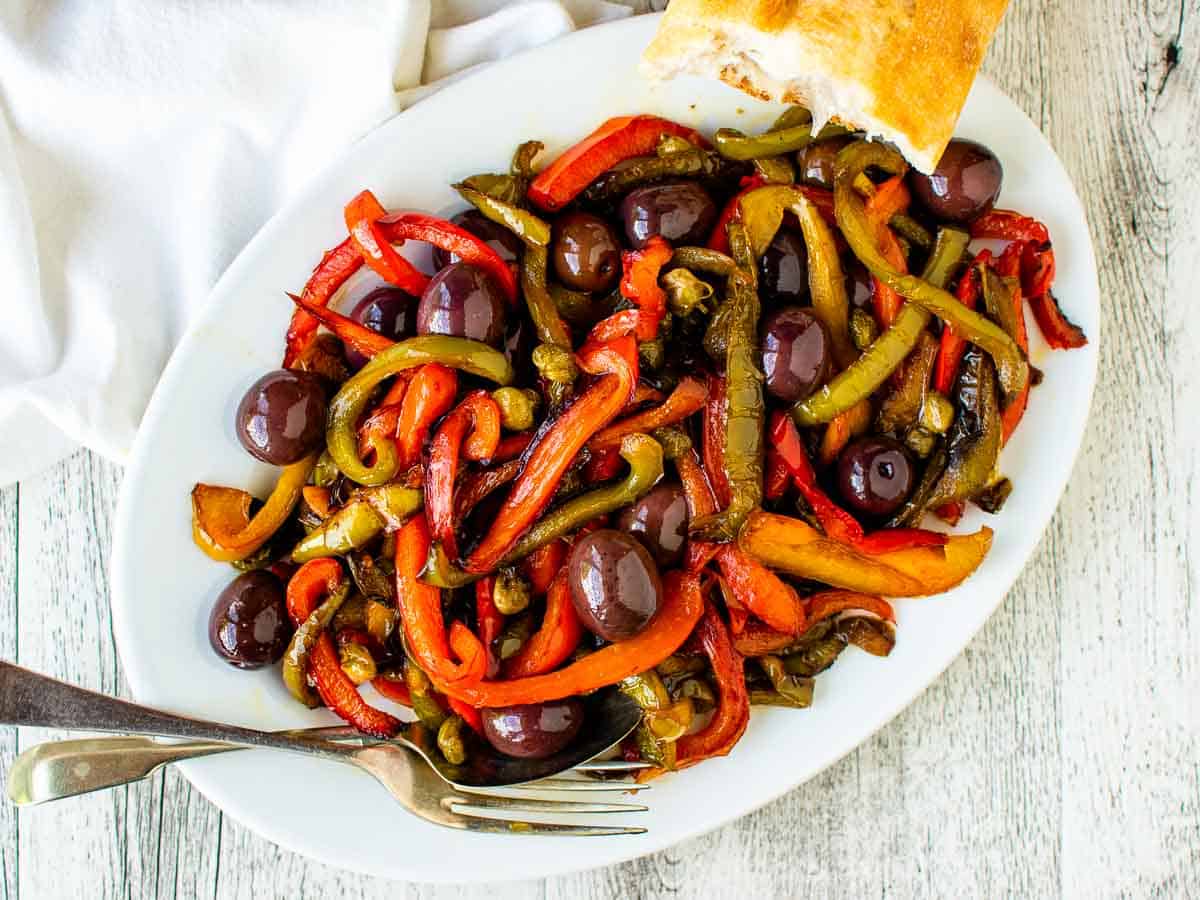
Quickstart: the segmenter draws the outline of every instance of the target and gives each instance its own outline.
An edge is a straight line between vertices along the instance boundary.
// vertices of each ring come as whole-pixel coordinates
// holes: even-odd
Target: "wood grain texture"
[[[1057,148],[1085,203],[1100,264],[1105,336],[1093,416],[1073,478],[1042,544],[1000,610],[948,671],[902,715],[840,763],[772,805],[718,831],[637,862],[562,878],[472,889],[402,885],[340,872],[279,849],[228,820],[171,771],[139,786],[19,813],[0,806],[0,871],[5,897],[419,898],[429,900],[805,897],[1172,897],[1193,894],[1200,869],[1200,621],[1194,605],[1200,506],[1197,502],[1200,319],[1193,308],[1200,277],[1200,153],[1195,137],[1200,128],[1200,3],[1118,0],[1015,0],[994,42],[984,69],[1043,129]],[[85,453],[0,495],[0,655],[95,689],[125,692],[111,636],[105,567],[119,470]],[[0,730],[0,765],[7,765],[18,740]],[[43,736],[23,728],[18,745],[26,747]],[[628,0],[635,8],[662,7],[662,0]]]

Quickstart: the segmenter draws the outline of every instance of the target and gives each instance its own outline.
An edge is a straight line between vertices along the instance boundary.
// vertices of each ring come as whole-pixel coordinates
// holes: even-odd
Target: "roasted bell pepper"
[[[372,686],[385,698],[395,703],[411,708],[413,704],[413,698],[407,685],[402,679],[394,677],[390,674],[385,673],[375,676],[371,681]]]
[[[213,560],[229,562],[244,559],[264,545],[287,520],[299,499],[320,454],[315,452],[300,461],[284,468],[268,499],[251,519],[249,512],[253,496],[239,489],[197,483],[191,493],[193,516],[192,531],[194,543]]]
[[[304,567],[297,571],[289,581],[286,593],[286,606],[295,630],[282,659],[282,675],[285,686],[295,699],[310,708],[318,707],[319,701],[308,684],[309,664],[313,649],[322,636],[327,636],[326,631],[334,617],[348,596],[349,586],[344,577],[341,565],[332,559]]]
[[[929,595],[946,591],[960,583],[975,570],[990,547],[993,532],[986,527],[973,534],[949,536],[944,545],[918,547],[874,555],[863,554],[852,546],[827,538],[801,520],[758,511],[750,516],[738,542],[744,551],[765,565],[795,575],[849,590],[892,597]]]
[[[693,129],[656,116],[639,115],[612,118],[603,123],[587,137],[567,150],[533,180],[527,192],[529,199],[537,206],[548,211],[557,211],[576,197],[597,177],[623,160],[653,153],[663,134],[675,135],[700,146],[708,145]]]
[[[544,674],[555,669],[568,659],[578,645],[583,633],[583,629],[570,594],[570,587],[565,571],[560,571],[551,584],[547,592],[545,612],[541,626],[504,665],[504,675],[506,679],[524,678]]]
[[[332,637],[322,629],[308,655],[307,665],[319,694],[327,707],[359,730],[374,737],[389,738],[399,731],[401,723],[398,719],[367,704],[352,681],[343,671]],[[341,565],[334,559],[320,559],[306,564],[299,569],[288,583],[286,599],[289,615],[298,628],[318,613],[317,603],[321,597],[336,593],[344,588]]]
[[[812,142],[847,133],[845,129],[837,125],[827,125],[817,132],[811,130],[811,121],[776,130],[770,130],[757,136],[748,136],[736,130],[727,128],[719,129],[713,137],[716,151],[726,158],[741,161],[772,157],[801,150]]]
[[[512,269],[492,247],[475,235],[444,219],[422,213],[403,212],[386,215],[378,224],[388,240],[398,242],[411,239],[427,243],[454,255],[461,261],[475,266],[490,274],[506,296],[510,304],[515,304],[518,296],[516,277]],[[420,291],[409,291],[420,297]]]
[[[718,508],[708,477],[694,449],[689,449],[674,460],[684,493],[690,521],[713,514]],[[717,544],[689,535],[684,566],[688,572],[697,573],[710,562],[719,548]]]
[[[934,375],[934,389],[944,395],[949,395],[954,388],[962,356],[967,346],[967,341],[958,335],[951,326],[946,326],[941,333],[939,355]],[[987,265],[991,259],[990,251],[982,250],[961,277],[956,288],[956,299],[970,309],[976,309],[980,288],[980,267]]]
[[[902,176],[897,175],[880,184],[865,202],[864,207],[867,217],[875,226],[879,250],[887,261],[900,272],[907,272],[907,264],[900,247],[888,224],[893,216],[907,209],[911,199]],[[873,276],[874,281],[872,298],[875,314],[881,328],[888,328],[894,323],[903,301],[892,287]]]
[[[718,509],[729,505],[731,494],[724,459],[726,425],[728,409],[725,377],[713,374],[708,376],[708,396],[704,407],[702,427],[702,448],[703,463]]]
[[[621,440],[620,455],[629,464],[629,472],[620,482],[598,488],[567,501],[534,524],[502,559],[502,564],[511,564],[559,537],[566,536],[588,522],[633,503],[650,491],[663,475],[663,451],[658,442],[644,434],[628,434]]]
[[[864,533],[862,527],[852,515],[836,505],[820,487],[807,453],[794,424],[785,413],[778,411],[772,414],[770,436],[772,445],[788,469],[797,488],[808,503],[827,536],[833,539],[848,543],[854,543],[862,539]]]
[[[900,366],[926,330],[931,314],[916,303],[902,305],[894,324],[875,340],[854,363],[793,408],[792,415],[800,426],[813,425],[828,421],[866,399]],[[922,283],[934,290],[949,282],[969,241],[968,234],[956,229],[946,228],[940,230],[933,250],[924,270]],[[857,203],[857,193],[851,191]]]
[[[632,638],[608,645],[560,669],[540,675],[504,681],[469,683],[464,681],[450,682],[434,677],[434,683],[446,693],[478,707],[493,707],[542,702],[586,693],[655,667],[677,650],[688,638],[705,608],[697,576],[672,571],[663,576],[663,603],[644,630]]]
[[[491,460],[494,463],[501,463],[520,458],[532,442],[534,435],[533,431],[510,435],[502,437]]]
[[[749,193],[766,184],[765,178],[760,173],[742,178],[741,183],[741,189],[727,204],[720,213],[706,245],[708,249],[724,254],[729,253],[729,242],[726,230],[729,223],[739,212],[741,199]],[[728,271],[716,274],[727,275]],[[688,265],[685,261],[681,265]]]
[[[523,563],[523,569],[530,582],[530,588],[534,595],[544,595],[565,563],[569,548],[569,542],[559,539],[543,545],[528,556]]]
[[[1049,232],[1045,225],[1033,218],[1011,210],[994,209],[972,221],[970,228],[972,237],[976,239],[991,239],[1011,241],[1027,241],[1039,245],[1048,243],[1050,239]]]
[[[873,409],[870,398],[864,398],[831,419],[823,432],[817,456],[820,463],[826,467],[835,463],[842,451],[852,438],[864,433],[870,426]]]
[[[420,461],[422,450],[434,424],[448,412],[453,405],[458,387],[458,379],[455,370],[439,363],[428,363],[416,369],[411,378],[401,404],[396,426],[395,445],[398,455],[397,470],[403,472]]]
[[[363,264],[362,256],[351,237],[334,248],[326,252],[312,273],[302,292],[302,299],[318,307],[326,307],[331,298],[341,287]],[[293,314],[286,336],[286,346],[283,364],[286,369],[292,367],[312,340],[320,323],[313,315],[303,309],[297,309]]]
[[[488,219],[507,228],[520,238],[525,244],[544,247],[549,245],[551,238],[551,229],[549,223],[530,212],[517,206],[486,194],[466,184],[457,184],[453,187],[465,200],[473,205]]]
[[[636,346],[631,336],[606,344],[582,348],[579,365],[591,374],[601,375],[540,437],[527,455],[523,469],[485,536],[463,564],[467,572],[480,574],[492,571],[517,543],[521,536],[540,515],[552,498],[562,477],[588,440],[612,420],[632,397],[637,381]]]
[[[380,225],[380,220],[386,216],[386,211],[370,190],[363,190],[345,206],[344,218],[352,240],[367,264],[384,280],[416,296],[420,296],[430,280],[392,247],[393,238],[386,234]]]
[[[634,334],[637,329],[639,318],[639,311],[635,309],[627,309],[615,313],[597,322],[588,334],[588,343],[607,343]]]
[[[1019,279],[1020,255],[1024,244],[1013,242],[998,259],[995,271],[986,268],[982,270],[982,294],[988,311],[1016,341],[1023,351],[1028,351],[1029,347],[1024,314],[1024,302]],[[1026,410],[1031,384],[1027,383],[1024,389],[1006,405],[1001,414],[1001,444],[1006,444],[1020,422]]]
[[[943,546],[948,542],[949,536],[944,533],[915,528],[888,528],[865,535],[855,543],[855,549],[869,555],[885,554],[893,551],[920,547]]]
[[[347,503],[298,542],[291,554],[291,559],[299,564],[318,558],[346,554],[367,544],[387,528],[396,529],[422,506],[422,492],[396,484],[390,484],[358,490]]]
[[[696,377],[684,376],[662,405],[638,413],[619,421],[597,433],[587,445],[589,450],[596,452],[618,448],[625,436],[639,433],[648,434],[657,428],[678,423],[702,408],[708,396],[708,387]]]
[[[328,328],[346,345],[368,359],[394,345],[394,341],[344,315],[299,296],[288,293],[289,297],[297,307],[306,312]]]
[[[460,456],[476,460],[488,458],[494,453],[500,438],[500,415],[498,406],[485,389],[471,391],[445,418],[432,441],[424,476],[426,511],[433,539],[440,542],[450,557],[458,557],[456,526],[454,514],[454,492],[459,473]]]
[[[725,164],[719,156],[679,138],[671,137],[659,142],[656,155],[632,159],[620,168],[607,171],[598,177],[579,197],[582,202],[589,205],[617,201],[635,187],[653,181],[660,181],[667,178],[703,178],[718,175]],[[678,147],[672,146],[672,142],[679,143]]]
[[[432,679],[450,683],[480,681],[486,673],[487,654],[478,638],[460,622],[453,622],[448,635],[443,616],[440,590],[423,582],[420,577],[430,551],[430,538],[425,515],[415,515],[397,534],[395,564],[396,596],[407,647],[423,671]],[[458,657],[458,663],[451,660],[451,649]]]
[[[672,258],[671,246],[656,234],[641,250],[623,251],[622,256],[623,275],[620,284],[621,295],[636,304],[638,308],[636,335],[640,341],[649,341],[657,337],[660,323],[666,312],[666,294],[658,283],[659,272]]]
[[[765,456],[764,467],[764,497],[768,500],[777,500],[785,495],[791,483],[791,474],[777,451],[772,447],[768,446]]]
[[[927,332],[920,336],[916,346],[903,365],[898,369],[881,403],[876,422],[879,431],[902,437],[916,425],[926,398],[938,354],[938,341]]]
[[[478,635],[486,653],[487,663],[485,678],[494,678],[500,673],[500,661],[496,648],[496,643],[504,629],[505,617],[497,608],[494,601],[495,578],[490,576],[482,579],[475,584],[475,606]]]
[[[818,593],[806,598],[806,605],[810,619],[810,624],[815,624],[840,613],[850,610],[865,610],[891,623],[895,623],[896,619],[893,607],[881,597],[844,590],[832,590]]]
[[[727,754],[742,736],[749,722],[750,706],[744,673],[744,660],[734,647],[727,628],[711,603],[706,605],[705,611],[696,631],[695,638],[700,648],[708,658],[718,695],[717,709],[709,723],[697,733],[681,736],[676,745],[676,767],[682,769],[706,759]]]
[[[748,556],[734,545],[724,545],[717,554],[716,560],[728,589],[738,603],[774,629],[794,635],[802,634],[806,626],[805,608],[795,590],[771,571]]]
[[[1029,378],[1029,367],[1019,348],[1003,330],[986,318],[968,309],[944,290],[924,279],[902,273],[878,250],[876,234],[866,213],[863,201],[853,186],[855,178],[873,165],[891,174],[901,174],[906,167],[900,155],[878,143],[858,141],[844,148],[837,158],[835,184],[835,209],[841,231],[854,253],[879,280],[907,299],[910,305],[918,305],[955,327],[961,335],[987,352],[995,361],[1000,381],[1006,396],[1016,396]]]
[[[725,252],[709,248],[684,246],[674,248],[671,266],[685,267],[691,270],[716,275],[720,277],[726,277],[734,270],[734,262]]]
[[[1083,331],[1066,317],[1053,294],[1048,291],[1043,294],[1031,297],[1029,302],[1040,330],[1047,343],[1054,349],[1073,349],[1087,345],[1087,338]]]
[[[566,349],[572,347],[570,330],[563,320],[547,286],[548,251],[544,246],[527,246],[523,253],[520,270],[522,292],[539,341]]]
[[[495,491],[514,480],[520,473],[522,464],[520,459],[510,459],[500,464],[473,472],[464,476],[455,496],[455,521],[461,522],[474,508],[480,501]]]
[[[463,338],[430,335],[406,339],[378,355],[342,386],[329,405],[326,439],[328,451],[340,470],[348,477],[362,484],[382,484],[392,479],[400,469],[400,455],[391,441],[378,442],[373,448],[377,456],[373,465],[367,466],[359,456],[355,428],[377,385],[386,378],[406,369],[431,363],[438,363],[485,378],[502,385],[510,383],[513,376],[512,368],[503,353],[483,343]]]
[[[742,656],[755,657],[778,653],[794,645],[797,641],[796,635],[775,630],[765,623],[750,620],[741,631],[734,633],[734,647]]]

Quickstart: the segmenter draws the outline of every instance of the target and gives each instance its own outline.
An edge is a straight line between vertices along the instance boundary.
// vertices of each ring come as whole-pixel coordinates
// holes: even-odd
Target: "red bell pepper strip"
[[[588,338],[588,343],[606,343],[636,333],[639,319],[639,311],[635,309],[626,309],[608,316],[593,326]]]
[[[523,567],[526,575],[529,579],[532,593],[536,596],[545,594],[565,564],[569,548],[568,543],[560,538],[538,548],[525,559]]]
[[[1015,341],[1024,353],[1028,354],[1029,344],[1025,316],[1022,287],[1019,278],[1022,260],[1025,250],[1030,244],[1018,241],[1010,243],[997,261],[995,267],[997,273],[1003,277],[1012,278],[1016,285],[1012,295],[1012,301],[1014,306],[1013,319],[1016,328]],[[1002,443],[1006,444],[1024,415],[1027,405],[1031,385],[1028,379],[1022,389],[1004,408],[1001,416],[1002,432]]]
[[[816,476],[793,420],[784,412],[776,411],[772,413],[770,435],[772,444],[791,473],[794,483],[812,509],[827,536],[843,542],[854,543],[862,539],[864,532],[862,527],[852,515],[835,504],[819,486],[816,480]]]
[[[638,305],[638,317],[636,333],[639,340],[653,340],[657,335],[660,323],[666,312],[667,296],[658,283],[659,272],[672,258],[672,249],[664,239],[655,234],[643,249],[622,252],[623,275],[620,284],[620,294]]]
[[[708,387],[697,378],[685,375],[662,405],[635,414],[619,421],[597,433],[586,446],[593,451],[618,450],[622,440],[628,434],[649,433],[657,428],[678,423],[702,408],[708,396]]]
[[[477,460],[491,456],[499,443],[501,424],[499,407],[487,391],[479,389],[469,393],[445,418],[431,442],[428,462],[424,474],[424,502],[433,538],[440,543],[449,558],[457,558],[458,551],[454,512],[454,492],[459,473],[460,457]]]
[[[399,472],[419,463],[424,444],[434,423],[449,411],[454,404],[458,381],[456,371],[439,363],[427,363],[417,369],[410,381],[402,403],[397,423],[396,437],[399,454]]]
[[[584,479],[587,484],[593,484],[609,480],[615,477],[622,467],[622,461],[618,449],[610,448],[594,452],[584,467],[583,474]]]
[[[384,675],[378,675],[370,681],[372,685],[383,697],[391,701],[408,707],[412,706],[411,693],[407,685],[403,680]]]
[[[326,631],[321,633],[309,656],[309,670],[319,694],[327,707],[362,732],[381,738],[391,737],[399,731],[401,724],[398,719],[367,704],[358,692],[357,688],[343,670],[332,636]],[[287,584],[286,605],[293,624],[298,626],[313,613],[322,598],[338,589],[344,577],[341,564],[334,558],[324,558],[311,561],[300,567]]]
[[[970,226],[971,237],[975,239],[993,239],[1011,241],[1030,241],[1038,245],[1049,243],[1050,239],[1049,231],[1044,224],[1034,218],[1011,210],[995,209],[974,220]]]
[[[725,377],[710,374],[708,381],[708,399],[704,408],[702,435],[702,457],[705,470],[719,509],[723,509],[730,504],[731,493],[724,461],[725,438],[728,409]]]
[[[463,478],[460,486],[455,495],[455,520],[461,522],[474,508],[482,500],[496,490],[514,480],[520,473],[522,466],[520,459],[512,459],[492,467],[469,473]]]
[[[482,717],[480,709],[451,696],[446,698],[446,702],[454,713],[460,716],[477,735],[484,736]]]
[[[651,115],[611,117],[589,135],[566,151],[536,177],[528,188],[527,196],[537,206],[546,211],[557,211],[576,197],[597,177],[623,160],[654,153],[663,135],[674,135],[706,148],[708,144],[696,131],[674,122]]]
[[[935,515],[940,519],[953,526],[958,524],[965,512],[966,506],[965,501],[952,501],[939,507],[934,510]]]
[[[865,201],[866,216],[876,225],[878,245],[886,260],[900,272],[907,272],[907,262],[896,238],[888,224],[893,215],[908,207],[911,198],[902,176],[895,176],[877,187],[874,194]],[[872,275],[874,312],[882,330],[891,327],[904,300],[891,288]]]
[[[500,661],[495,651],[494,643],[499,637],[503,629],[505,618],[495,606],[494,599],[495,577],[489,576],[477,581],[475,586],[476,608],[476,619],[479,637],[487,655],[487,671],[485,677],[494,678],[499,673]]]
[[[1085,346],[1088,341],[1083,331],[1066,317],[1052,293],[1048,291],[1042,295],[1031,297],[1029,302],[1040,331],[1052,349],[1073,349]]]
[[[745,682],[743,656],[735,649],[728,630],[713,606],[708,603],[695,633],[695,640],[708,658],[718,694],[717,710],[708,724],[696,733],[682,736],[676,744],[677,768],[682,769],[714,756],[726,755],[742,736],[748,724],[750,712],[749,696]]]
[[[515,304],[518,298],[518,290],[515,272],[491,246],[473,234],[447,220],[426,214],[411,212],[389,214],[379,221],[379,225],[384,234],[393,241],[415,240],[430,244],[458,257],[460,261],[473,265],[489,273],[503,291],[510,304]]]
[[[637,382],[636,344],[631,336],[606,344],[586,346],[579,353],[579,364],[586,372],[603,376],[589,386],[540,438],[526,457],[523,469],[485,536],[463,564],[467,572],[480,574],[492,571],[525,531],[540,515],[552,498],[563,476],[587,441],[614,418],[631,398]]]
[[[312,273],[301,294],[304,300],[317,307],[325,307],[336,292],[363,265],[363,259],[352,239],[348,238],[335,248],[326,252]],[[283,364],[285,368],[292,366],[311,340],[319,324],[318,320],[304,309],[297,309],[293,314],[286,336],[286,346]]]
[[[341,314],[299,296],[288,293],[289,297],[296,305],[328,328],[347,345],[369,359],[378,353],[394,345],[394,341]]]
[[[807,624],[804,606],[793,588],[768,569],[750,558],[733,545],[725,545],[716,553],[716,559],[727,588],[739,604],[776,630],[794,635],[802,634]]]
[[[416,662],[426,674],[445,683],[473,682],[483,680],[487,666],[487,656],[479,639],[460,622],[453,622],[448,638],[443,616],[441,591],[423,582],[419,577],[428,557],[430,542],[428,527],[424,514],[416,514],[397,533],[395,556],[395,577],[397,604],[407,646]],[[456,663],[451,660],[451,648],[461,661]]]
[[[805,598],[810,623],[813,624],[843,611],[854,609],[865,609],[892,623],[896,621],[893,606],[881,597],[847,590],[828,590]]]
[[[787,465],[773,447],[769,447],[766,451],[764,466],[764,497],[768,500],[776,500],[783,497],[791,483],[792,477]]]
[[[671,570],[663,576],[663,602],[645,629],[630,639],[610,644],[559,669],[540,675],[504,681],[459,682],[449,683],[431,675],[434,686],[475,706],[488,708],[542,702],[584,694],[653,668],[679,649],[688,638],[704,610],[704,603],[697,576]]]
[[[423,293],[429,279],[393,248],[392,243],[396,238],[386,233],[379,222],[386,216],[386,211],[370,190],[363,190],[345,206],[344,218],[352,240],[366,263],[384,280],[418,297]]]
[[[728,223],[738,214],[742,197],[746,194],[766,184],[765,178],[759,174],[743,177],[740,182],[740,189],[722,210],[711,233],[707,243],[708,248],[725,254],[729,254],[729,243],[727,231]]]
[[[908,528],[894,528],[874,532],[863,537],[855,543],[855,549],[863,553],[874,555],[884,554],[896,550],[910,549],[918,547],[945,546],[950,538],[945,534],[924,529]]]
[[[967,341],[954,332],[951,326],[945,325],[941,334],[939,354],[935,368],[933,381],[935,389],[944,395],[949,395],[955,386],[962,357],[966,349]],[[960,277],[956,290],[956,299],[969,309],[976,309],[980,290],[979,266],[988,264],[991,260],[991,251],[985,250],[979,253],[973,262]]]
[[[798,638],[793,634],[777,631],[764,623],[751,619],[740,633],[735,633],[734,647],[742,656],[751,657],[774,654],[795,644]]]
[[[546,607],[542,625],[505,664],[504,673],[506,679],[522,678],[544,674],[557,668],[571,656],[583,635],[583,628],[575,609],[568,580],[565,571],[560,571],[551,583],[546,596]]]
[[[493,463],[504,462],[518,458],[523,454],[533,440],[534,434],[533,430],[507,436],[501,439],[491,460]]]
[[[716,502],[707,476],[694,449],[690,449],[674,461],[684,493],[690,522],[717,512]],[[697,573],[707,566],[721,546],[717,543],[700,540],[689,535],[686,548],[685,567],[687,572]]]
[[[367,459],[373,445],[383,440],[395,441],[404,399],[409,383],[416,370],[408,369],[398,373],[389,389],[374,411],[363,421],[358,430],[358,449],[360,457]]]
[[[1025,242],[1022,246],[1020,273],[1022,289],[1028,297],[1038,297],[1050,292],[1056,272],[1056,263],[1053,249],[1048,245],[1038,246],[1031,242]]]

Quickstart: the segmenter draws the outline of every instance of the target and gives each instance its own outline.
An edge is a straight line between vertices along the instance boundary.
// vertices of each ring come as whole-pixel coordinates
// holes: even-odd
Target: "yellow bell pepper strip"
[[[750,514],[738,542],[744,551],[768,567],[849,590],[891,597],[922,596],[943,592],[965,580],[981,563],[991,545],[992,531],[986,527],[973,534],[949,536],[945,544],[912,548],[871,555],[862,553],[852,546],[828,538],[801,520],[760,511]]]
[[[373,448],[377,458],[371,466],[364,464],[358,453],[356,427],[379,382],[403,370],[428,363],[439,363],[505,385],[512,383],[513,370],[504,354],[484,343],[464,338],[429,335],[406,339],[378,355],[341,387],[329,405],[326,438],[328,451],[340,470],[353,481],[368,485],[383,484],[395,477],[399,468],[399,457],[396,446],[390,441],[379,442]]]
[[[706,539],[727,542],[734,540],[747,515],[761,504],[763,485],[763,422],[765,411],[763,392],[763,375],[760,369],[757,331],[760,307],[755,281],[755,266],[745,228],[736,218],[729,226],[730,245],[739,268],[728,279],[727,298],[730,314],[727,331],[726,378],[727,414],[725,432],[724,466],[729,479],[731,502],[720,512],[691,523],[689,530]]]
[[[869,397],[903,362],[927,328],[931,314],[916,302],[903,305],[893,325],[874,341],[853,364],[792,408],[792,414],[798,425],[808,426],[827,422]],[[949,282],[969,242],[969,236],[963,231],[948,228],[940,230],[933,250],[920,282],[933,290]]]
[[[1028,365],[1018,346],[1002,329],[983,316],[965,307],[944,290],[921,278],[899,272],[878,249],[877,235],[868,216],[862,199],[853,186],[855,178],[869,167],[876,166],[893,175],[903,174],[905,165],[900,155],[878,143],[861,141],[848,145],[837,157],[835,184],[835,211],[842,234],[854,253],[879,280],[910,301],[910,305],[918,305],[954,327],[961,335],[987,352],[995,361],[1000,381],[1006,396],[1016,396],[1030,377]]]
[[[299,499],[320,454],[316,452],[284,468],[271,494],[251,520],[249,512],[253,496],[239,489],[197,483],[191,493],[193,516],[193,540],[204,553],[214,560],[232,562],[246,558],[265,544],[287,520]]]
[[[475,575],[490,573],[513,548],[550,502],[563,476],[587,441],[614,418],[632,397],[637,383],[636,345],[630,335],[605,344],[584,346],[579,353],[579,364],[585,371],[602,376],[580,395],[536,441],[525,457],[525,465],[486,534],[464,563],[464,570]]]
[[[539,675],[504,681],[459,682],[453,683],[433,677],[434,685],[450,696],[456,697],[474,706],[486,708],[543,702],[586,693],[619,682],[623,679],[655,667],[681,647],[700,619],[705,607],[698,576],[671,570],[663,576],[663,602],[645,629],[630,639],[610,644],[560,669]]]

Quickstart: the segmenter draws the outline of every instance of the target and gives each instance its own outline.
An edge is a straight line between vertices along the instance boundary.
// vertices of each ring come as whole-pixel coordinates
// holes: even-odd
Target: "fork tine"
[[[487,818],[464,816],[464,825],[469,830],[479,832],[509,834],[576,836],[636,835],[646,833],[647,829],[643,827],[619,826],[591,826],[546,822],[518,822]]]
[[[639,784],[629,780],[611,779],[604,780],[588,779],[547,778],[539,781],[509,786],[505,786],[504,790],[525,791],[584,792],[637,792],[651,790],[650,786]]]
[[[652,764],[642,761],[606,760],[581,763],[575,766],[575,771],[584,772],[610,773],[629,772],[650,768]]]
[[[442,802],[454,813],[469,815],[482,811],[501,811],[507,813],[547,812],[552,813],[581,814],[627,812],[641,812],[649,810],[645,805],[619,802],[611,803],[600,803],[569,801],[557,801],[532,798],[515,798],[474,795],[458,800],[450,798]]]

